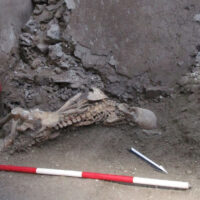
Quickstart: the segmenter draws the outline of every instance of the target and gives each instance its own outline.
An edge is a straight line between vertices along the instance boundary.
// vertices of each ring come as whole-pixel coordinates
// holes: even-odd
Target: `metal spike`
[[[132,152],[147,162],[152,165],[156,168],[167,174],[168,174],[168,173],[164,167],[160,165],[159,165],[150,159],[148,158],[144,155],[132,147],[131,149],[131,153]]]

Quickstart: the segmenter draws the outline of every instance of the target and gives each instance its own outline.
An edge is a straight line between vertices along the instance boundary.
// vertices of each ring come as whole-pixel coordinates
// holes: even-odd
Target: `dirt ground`
[[[192,188],[186,191],[178,190],[156,188],[144,187],[133,185],[102,181],[92,180],[85,180],[76,178],[62,177],[56,177],[36,175],[2,172],[0,174],[0,192],[1,200],[46,199],[78,199],[140,199],[144,200],[149,199],[174,199],[172,200],[180,199],[195,200],[199,199],[200,191],[199,187],[200,181],[200,173],[199,166],[200,166],[198,145],[190,142],[184,141],[183,134],[178,128],[176,120],[173,119],[180,115],[173,112],[173,107],[177,108],[182,107],[181,102],[185,103],[179,99],[185,97],[185,95],[172,99],[166,99],[162,102],[158,103],[148,103],[148,106],[155,110],[159,116],[160,129],[154,133],[147,133],[139,129],[125,126],[109,127],[94,126],[81,128],[77,130],[69,132],[66,129],[66,134],[63,134],[56,140],[48,142],[39,147],[33,147],[30,151],[12,154],[3,153],[0,158],[0,163],[7,164],[52,168],[75,170],[91,171],[105,173],[121,174],[125,175],[185,181],[190,182]],[[168,170],[169,174],[167,175],[160,173],[128,151],[132,146],[162,165]],[[180,102],[180,105],[173,103]]]
[[[183,191],[163,189],[143,187],[102,181],[80,179],[65,177],[57,177],[23,174],[0,172],[0,192],[2,200],[37,199],[55,199],[108,199],[166,199],[180,199],[195,200],[199,199],[200,190],[199,185],[200,181],[199,160],[189,157],[183,157],[182,153],[169,145],[164,141],[170,136],[157,136],[143,140],[143,135],[139,135],[136,130],[129,129],[93,127],[91,128],[85,128],[60,138],[56,141],[47,144],[40,148],[33,148],[32,152],[16,154],[14,156],[4,155],[0,158],[1,163],[6,163],[20,165],[24,165],[64,169],[92,171],[107,173],[111,173],[147,177],[175,180],[188,181],[192,184],[192,189],[187,191]],[[158,172],[136,157],[126,150],[133,146],[143,152],[151,158],[165,166],[170,175],[165,175]]]

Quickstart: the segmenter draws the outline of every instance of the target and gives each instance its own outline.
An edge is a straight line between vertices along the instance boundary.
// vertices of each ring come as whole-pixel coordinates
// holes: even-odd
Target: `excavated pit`
[[[189,199],[193,200],[199,198],[199,169],[200,143],[199,124],[200,54],[199,42],[200,30],[200,2],[196,0],[187,1],[169,0],[168,2],[155,0],[150,2],[143,1],[93,1],[85,0],[79,1],[65,0],[33,0],[33,14],[23,27],[18,39],[18,47],[1,50],[0,79],[3,88],[2,97],[4,115],[17,105],[26,109],[37,108],[47,111],[55,111],[67,100],[79,92],[84,91],[93,86],[100,88],[112,99],[152,110],[156,113],[159,123],[159,130],[152,132],[124,126],[118,126],[111,128],[95,126],[73,130],[63,131],[61,138],[46,143],[39,147],[31,147],[27,153],[19,153],[11,156],[7,153],[3,153],[0,162],[21,165],[34,165],[39,167],[68,168],[80,170],[88,170],[142,176],[191,181],[193,188],[190,192],[154,190],[155,188],[141,188],[110,183],[86,181],[78,180],[78,185],[75,179],[66,180],[55,178],[53,183],[46,183],[50,177],[41,178],[29,176],[1,173],[0,192],[2,199],[26,199],[47,199],[63,198],[67,195],[74,199],[96,198],[101,199],[110,198],[129,199],[134,197],[140,199],[158,198],[169,199]],[[169,171],[169,176],[161,175],[126,151],[132,146],[139,150],[166,167]],[[2,138],[9,127],[7,125],[0,133]],[[71,191],[78,186],[80,194]],[[28,186],[24,181],[28,182],[33,190],[27,190]],[[31,5],[25,19],[29,18]],[[59,189],[56,185],[61,181]]]

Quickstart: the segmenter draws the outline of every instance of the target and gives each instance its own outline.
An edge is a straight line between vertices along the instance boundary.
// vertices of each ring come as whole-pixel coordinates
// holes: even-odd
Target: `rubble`
[[[53,20],[53,12],[51,12],[46,9],[45,8],[39,16],[38,16],[37,20],[41,23],[48,23],[52,18]]]
[[[38,4],[43,4],[46,3],[44,4],[48,3],[48,0],[33,0],[33,3]]]
[[[146,97],[151,98],[156,98],[162,96],[167,97],[165,96],[169,96],[172,91],[172,88],[171,90],[167,87],[156,86],[152,87],[154,86],[150,86],[145,88],[145,93]]]
[[[39,67],[43,66],[41,59],[37,58],[33,60],[31,67],[33,69],[37,69]]]
[[[55,4],[60,0],[48,0],[48,3],[51,4]]]
[[[20,35],[19,42],[21,46],[25,46],[28,47],[32,46],[33,42],[33,36],[29,33],[24,33]]]
[[[200,67],[200,52],[198,52],[195,58],[195,63],[197,67]]]
[[[196,14],[194,17],[194,19],[195,21],[200,23],[200,14]]]
[[[49,39],[48,42],[53,43],[59,42],[61,39],[61,37],[60,28],[58,24],[51,24],[50,27],[47,32],[47,38]]]
[[[36,5],[35,6],[35,7],[33,11],[33,14],[36,15],[40,15],[43,11],[45,7],[46,6],[38,4]]]
[[[57,62],[58,66],[64,69],[67,69],[78,66],[78,65],[72,56],[66,55],[64,53],[64,57],[63,55],[62,58]]]
[[[50,4],[46,7],[48,11],[52,11],[58,9],[63,3],[63,1],[62,0],[60,1],[54,0],[50,0],[49,3]]]
[[[32,18],[29,19],[29,20],[22,29],[23,32],[33,33],[32,34],[37,32],[37,31],[39,27],[39,23],[38,25],[37,21]]]
[[[36,44],[37,49],[42,53],[45,54],[49,53],[48,52],[48,45],[44,43],[40,43]]]
[[[33,14],[23,28],[19,40],[20,61],[17,63],[15,68],[16,72],[23,70],[23,74],[29,74],[29,79],[24,79],[24,83],[14,77],[11,81],[12,84],[17,87],[16,91],[16,95],[26,94],[26,97],[34,96],[31,100],[29,97],[27,101],[24,95],[24,100],[20,100],[20,105],[27,107],[34,106],[34,102],[37,102],[38,107],[45,109],[50,106],[52,109],[56,109],[60,105],[69,98],[81,90],[87,90],[89,87],[94,86],[102,89],[113,96],[125,101],[137,102],[137,98],[135,98],[138,92],[143,92],[142,88],[137,87],[137,83],[134,82],[135,78],[129,79],[116,73],[116,68],[118,62],[111,52],[92,52],[90,48],[78,43],[68,32],[68,25],[72,11],[76,6],[74,0],[33,0],[34,5]],[[38,93],[43,94],[43,98],[39,101],[34,100]],[[15,106],[12,96],[11,104],[10,102],[8,108]],[[50,96],[49,94],[49,88],[52,88]],[[138,82],[142,81],[138,77]]]
[[[63,54],[61,43],[58,43],[54,45],[49,45],[48,50],[49,48],[49,54],[48,55],[50,60],[55,61],[58,59],[59,59],[63,56],[64,52]]]
[[[90,49],[83,46],[79,44],[77,44],[75,48],[75,50],[74,55],[79,58],[80,58],[83,63],[84,66],[88,68],[89,67],[92,65],[98,65],[96,66],[100,65],[101,66],[106,65],[107,61],[108,58],[104,55],[98,55],[92,54],[91,50]]]
[[[87,85],[87,78],[85,74],[81,73],[81,71],[73,70],[68,70],[67,72],[62,74],[62,76],[56,77],[58,76],[54,76],[53,79],[54,82],[57,83],[61,84],[65,83],[69,84],[71,88],[82,88]]]
[[[68,9],[71,10],[75,9],[76,7],[74,0],[64,0],[66,4]]]

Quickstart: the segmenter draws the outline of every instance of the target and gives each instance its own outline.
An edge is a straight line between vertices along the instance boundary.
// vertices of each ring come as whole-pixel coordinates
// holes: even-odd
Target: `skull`
[[[119,110],[123,112],[128,115],[131,119],[135,123],[139,126],[144,129],[155,129],[157,126],[157,118],[153,112],[147,109],[145,109],[137,107],[130,107],[126,104],[119,104],[118,106]]]

